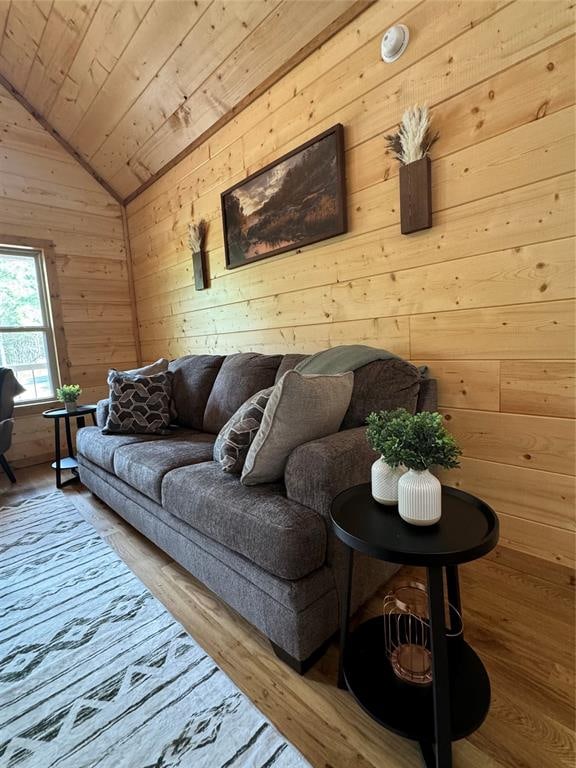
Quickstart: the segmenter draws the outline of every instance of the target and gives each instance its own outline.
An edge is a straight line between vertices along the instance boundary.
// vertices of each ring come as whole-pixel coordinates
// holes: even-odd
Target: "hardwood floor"
[[[574,765],[574,579],[567,570],[536,562],[530,573],[519,569],[526,562],[501,549],[495,555],[460,568],[466,635],[486,663],[492,683],[492,708],[482,728],[467,739],[454,743],[454,768],[562,768]],[[417,746],[380,728],[357,707],[349,694],[335,688],[335,678],[338,650],[335,644],[307,675],[301,678],[274,657],[267,640],[168,557],[78,484],[63,491],[144,583],[315,768],[415,768],[421,765]],[[0,477],[0,506],[52,488],[55,479],[47,465],[17,470],[18,485],[12,487]],[[363,618],[379,611],[382,595],[375,596],[361,612]]]

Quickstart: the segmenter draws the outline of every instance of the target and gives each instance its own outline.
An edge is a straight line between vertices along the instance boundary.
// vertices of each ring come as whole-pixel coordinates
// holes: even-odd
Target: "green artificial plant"
[[[80,385],[76,384],[66,384],[56,389],[56,396],[59,401],[64,402],[76,402],[81,394],[82,392]]]
[[[414,415],[402,408],[392,411],[383,411],[371,413],[367,418],[367,439],[374,450],[379,453],[387,464],[392,467],[404,466],[421,472],[433,466],[440,466],[447,469],[459,467],[458,458],[461,452],[454,438],[445,428],[442,415],[435,412],[420,412]]]

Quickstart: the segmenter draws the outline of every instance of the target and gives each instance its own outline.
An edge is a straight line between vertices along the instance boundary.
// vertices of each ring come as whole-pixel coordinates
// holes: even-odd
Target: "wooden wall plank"
[[[54,161],[62,161],[62,156],[60,144],[55,149],[52,137],[43,130],[39,130],[38,123],[35,128],[29,125],[14,125],[2,107],[0,111],[3,119],[0,123],[0,148],[8,147],[21,153],[45,159],[49,158]],[[69,157],[70,165],[74,162],[73,158]]]
[[[91,323],[96,320],[105,320],[116,321],[123,324],[128,323],[132,323],[132,310],[130,302],[113,304],[103,303],[101,299],[93,302],[82,300],[77,300],[71,299],[61,303],[63,317],[65,322],[84,323]]]
[[[529,468],[506,465],[463,456],[460,468],[454,471],[441,471],[440,476],[442,481],[454,487],[464,489],[480,496],[501,513],[532,521],[539,524],[545,524],[572,531],[576,530],[576,521],[573,514],[576,488],[574,481],[569,475],[544,472]]]
[[[502,410],[509,412],[560,417],[576,418],[576,366],[574,362],[556,361],[544,361],[504,360],[501,369],[501,400]]]
[[[479,360],[412,360],[414,364],[418,366],[427,365],[429,372],[429,376],[436,379],[438,383],[438,405],[445,407],[496,411],[500,411],[500,361],[491,360],[485,361]]]
[[[45,236],[55,240],[55,233],[70,231],[79,235],[88,235],[110,237],[120,242],[122,248],[124,247],[121,227],[118,218],[77,211],[73,218],[65,208],[53,207],[49,205],[33,205],[6,197],[2,202],[0,210],[0,220],[12,224],[11,230],[25,227],[39,231]]]
[[[508,515],[500,515],[500,545],[527,554],[563,565],[573,571],[576,562],[575,553],[576,538],[574,534],[563,529],[543,523],[538,523]]]
[[[343,344],[358,343],[385,348],[400,356],[408,358],[410,353],[408,322],[408,318],[373,318],[369,321],[335,322],[318,325],[268,329],[256,331],[188,337],[172,337],[155,341],[144,336],[143,359],[154,360],[161,356],[174,357],[190,353],[205,354],[212,352],[216,354],[229,354],[244,351],[248,349],[268,354],[276,354],[280,352],[311,353],[333,346]]]
[[[68,210],[74,210],[96,215],[114,218],[117,210],[109,195],[104,196],[99,190],[84,190],[58,183],[54,178],[50,180],[37,179],[32,175],[10,173],[3,170],[0,183],[4,194],[12,200],[21,202],[26,205],[35,204]],[[0,162],[0,168],[4,165]]]
[[[573,476],[576,470],[574,451],[574,424],[573,420],[514,414],[497,413],[459,409],[442,409],[448,428],[456,438],[465,456],[501,464],[509,464]]]
[[[504,307],[421,315],[410,318],[412,355],[419,358],[444,359],[448,348],[452,357],[467,359],[541,359],[544,350],[551,357],[570,361],[574,356],[575,308],[574,301],[559,301]]]

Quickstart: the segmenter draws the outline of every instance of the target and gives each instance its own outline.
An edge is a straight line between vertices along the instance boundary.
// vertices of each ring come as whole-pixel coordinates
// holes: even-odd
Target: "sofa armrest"
[[[330,568],[338,594],[342,597],[347,589],[347,548],[332,532],[329,517],[332,501],[337,494],[352,486],[370,481],[371,466],[378,456],[367,443],[365,426],[339,432],[300,446],[292,452],[285,470],[285,482],[287,497],[315,511],[324,518],[328,532],[325,564]],[[354,556],[354,575],[351,600],[352,613],[373,594],[379,586],[389,579],[398,567],[356,552]]]
[[[359,427],[336,433],[324,438],[306,443],[295,449],[290,456],[285,469],[285,485],[288,498],[316,511],[328,520],[332,501],[337,494],[350,487],[370,481],[371,466],[378,456],[367,443],[365,427]]]
[[[423,378],[420,383],[420,387],[418,397],[416,409],[418,412],[425,411],[435,412],[438,407],[437,381],[434,379]]]
[[[96,415],[96,422],[98,427],[104,428],[108,417],[109,409],[109,398],[100,400],[97,404]]]

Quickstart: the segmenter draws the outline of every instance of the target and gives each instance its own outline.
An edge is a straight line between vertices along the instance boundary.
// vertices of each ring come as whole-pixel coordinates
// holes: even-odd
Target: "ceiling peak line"
[[[124,200],[113,188],[88,162],[32,105],[7,79],[5,76],[0,73],[0,83],[28,112],[63,148],[69,154],[94,178],[96,182],[106,190],[120,205],[124,206]]]

